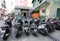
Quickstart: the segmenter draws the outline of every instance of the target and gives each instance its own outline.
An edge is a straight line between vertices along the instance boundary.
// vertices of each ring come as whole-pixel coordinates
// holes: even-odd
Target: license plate
[[[8,34],[10,33],[6,34],[6,36],[10,35]]]
[[[34,29],[35,33],[37,30],[38,29]]]
[[[24,29],[29,29],[27,27]]]
[[[0,31],[3,33],[5,33],[5,30]]]

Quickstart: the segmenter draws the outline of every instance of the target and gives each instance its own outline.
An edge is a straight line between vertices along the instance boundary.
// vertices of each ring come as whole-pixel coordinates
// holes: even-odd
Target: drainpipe
[[[45,2],[46,6],[45,4],[45,21],[46,19],[46,9],[48,4],[49,3]]]
[[[45,7],[45,21],[46,19],[46,5]],[[47,1],[46,4],[47,6]]]
[[[46,19],[46,6],[45,8],[45,21]]]

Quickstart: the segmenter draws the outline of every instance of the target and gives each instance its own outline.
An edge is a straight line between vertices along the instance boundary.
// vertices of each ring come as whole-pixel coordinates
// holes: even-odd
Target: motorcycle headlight
[[[46,25],[40,25],[38,28],[38,29],[45,28],[44,26]]]
[[[25,27],[25,29],[28,29],[28,27]]]
[[[34,29],[35,33],[37,30],[38,29]]]

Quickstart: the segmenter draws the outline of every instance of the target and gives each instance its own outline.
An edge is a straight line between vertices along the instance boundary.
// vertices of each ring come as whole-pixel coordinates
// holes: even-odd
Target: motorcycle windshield
[[[38,25],[38,29],[45,28],[44,26],[47,24],[43,24],[39,26]]]

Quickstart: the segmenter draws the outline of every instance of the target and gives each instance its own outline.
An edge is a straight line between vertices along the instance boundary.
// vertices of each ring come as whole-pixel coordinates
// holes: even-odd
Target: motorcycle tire
[[[4,33],[3,40],[7,40],[7,39],[9,35],[7,37],[6,34],[5,35]]]
[[[37,33],[33,33],[34,36],[37,36]]]
[[[33,31],[31,31],[31,32],[33,36],[37,36],[37,33]]]
[[[18,32],[15,37],[18,38],[19,36]]]
[[[26,35],[29,35],[29,32],[25,32]]]
[[[47,36],[48,35],[48,31],[47,31],[44,29],[40,30],[39,33],[43,34],[41,35]],[[42,31],[42,32],[41,33],[41,31]]]

